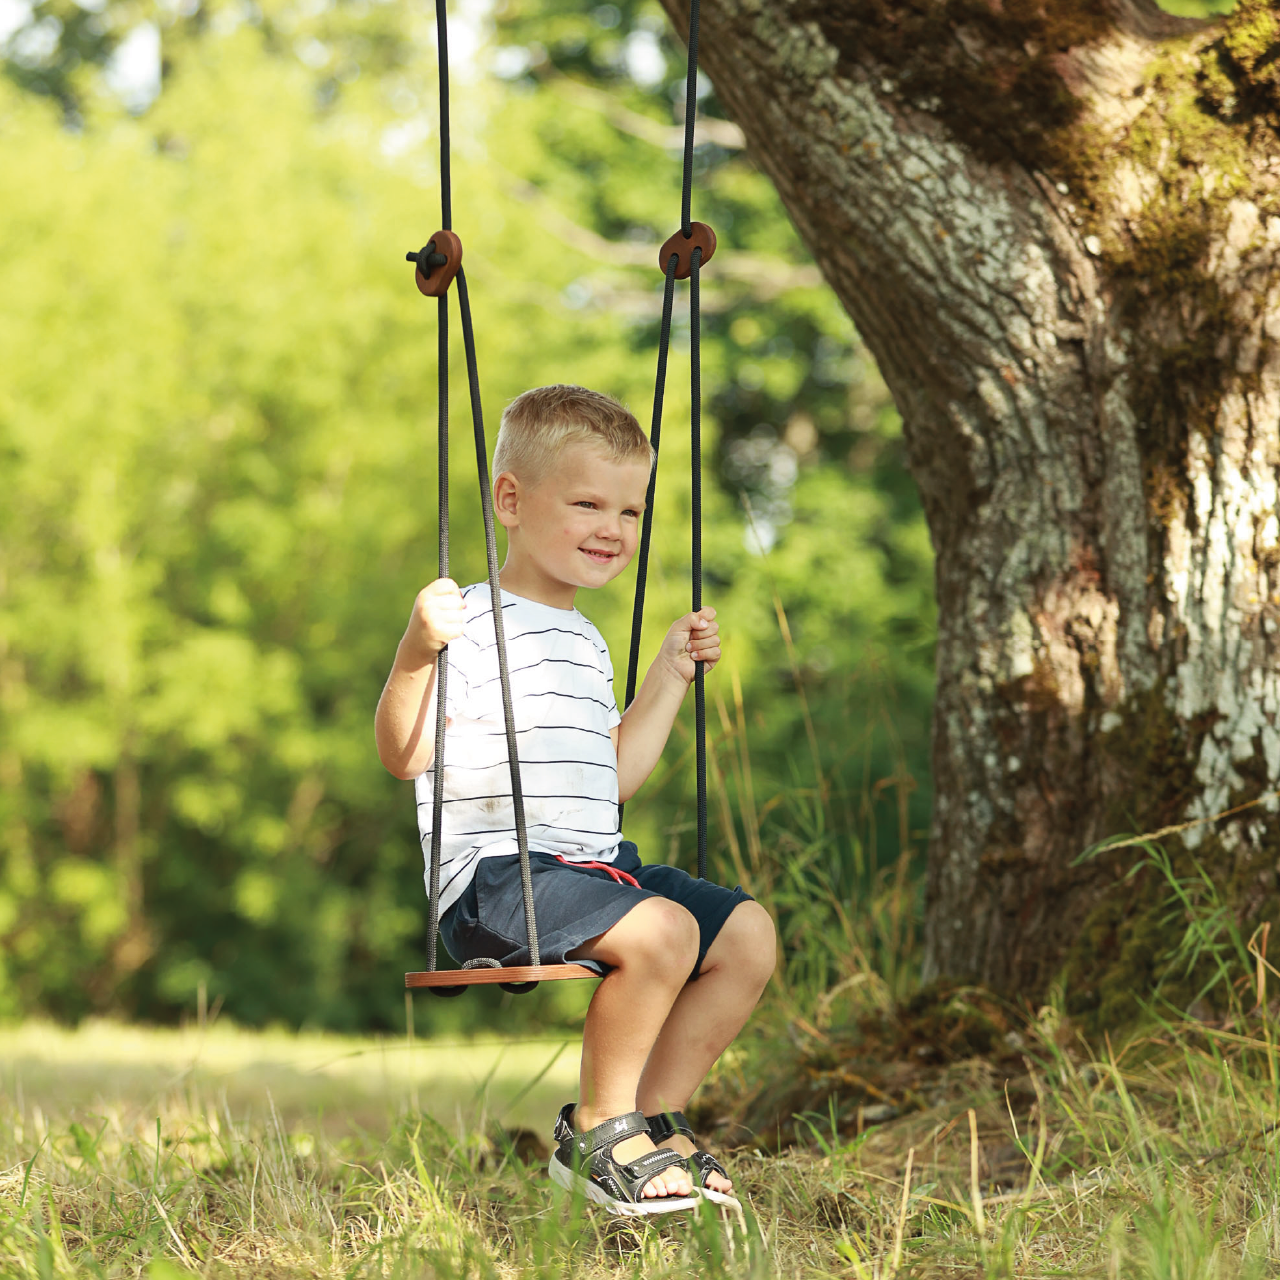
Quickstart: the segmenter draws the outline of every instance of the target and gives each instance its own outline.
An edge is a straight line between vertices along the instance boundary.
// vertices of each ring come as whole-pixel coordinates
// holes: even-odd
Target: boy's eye
[[[587,509],[595,509],[595,504],[588,500],[581,500],[574,505]]]
[[[634,519],[638,519],[640,514],[636,509],[627,509],[622,512],[623,515]]]

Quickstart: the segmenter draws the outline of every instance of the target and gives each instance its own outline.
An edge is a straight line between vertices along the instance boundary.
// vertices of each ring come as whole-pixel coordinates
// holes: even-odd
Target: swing
[[[675,283],[677,279],[690,281],[692,527],[692,610],[701,609],[701,515],[699,270],[715,252],[716,238],[709,225],[690,221],[696,91],[699,0],[691,0],[684,137],[681,228],[661,246],[658,266],[666,274],[650,440],[654,453],[640,540],[624,707],[631,705],[635,695]],[[419,292],[438,301],[438,578],[449,575],[448,408],[448,292],[455,279],[463,335],[491,597],[501,601],[493,504],[480,397],[474,334],[460,240],[451,228],[449,85],[446,0],[436,0],[440,88],[442,226],[418,252],[407,254]],[[478,958],[453,971],[437,968],[448,657],[447,645],[438,656],[427,954],[427,971],[405,973],[405,988],[423,988],[440,997],[459,996],[469,985],[496,985],[517,995],[530,991],[542,981],[600,977],[593,969],[577,964],[541,965],[531,877],[527,834],[502,609],[494,609],[494,623],[530,965],[504,968],[495,960]],[[707,779],[704,665],[698,661],[694,678],[697,793],[697,861],[699,878],[707,878]]]

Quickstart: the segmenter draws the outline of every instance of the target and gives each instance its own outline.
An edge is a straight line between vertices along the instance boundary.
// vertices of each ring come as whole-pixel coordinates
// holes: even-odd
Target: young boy
[[[775,937],[770,916],[740,888],[729,890],[665,865],[644,865],[619,830],[617,805],[634,795],[657,764],[699,659],[709,672],[721,657],[715,610],[706,607],[673,623],[631,707],[620,717],[612,691],[613,668],[600,632],[573,606],[578,589],[600,587],[626,570],[636,549],[654,455],[636,419],[614,400],[579,387],[553,386],[524,392],[504,412],[493,460],[495,511],[510,543],[500,580],[542,963],[582,962],[603,974],[584,1023],[579,1102],[560,1111],[551,1176],[624,1215],[687,1209],[698,1195],[730,1202],[731,1183],[716,1159],[698,1149],[681,1112],[709,1069],[743,1026],[775,966]],[[449,645],[439,936],[457,961],[491,956],[505,966],[529,964],[489,587],[440,579],[420,591],[377,709],[376,736],[381,761],[396,777],[415,780],[424,850],[431,844],[436,656]]]

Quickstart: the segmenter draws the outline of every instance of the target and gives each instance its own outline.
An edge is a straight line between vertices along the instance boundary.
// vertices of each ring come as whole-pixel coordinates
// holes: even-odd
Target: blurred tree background
[[[433,15],[420,3],[355,0],[0,0],[0,207],[0,772],[0,1016],[107,1014],[171,1021],[205,998],[242,1022],[378,1029],[402,1026],[401,972],[422,966],[425,905],[411,789],[382,772],[372,744],[372,712],[415,591],[434,575],[435,319],[402,258],[439,224]],[[707,451],[706,597],[722,611],[728,658],[711,682],[713,873],[769,892],[790,945],[818,924],[797,905],[811,891],[839,906],[921,853],[929,814],[928,745],[934,634],[930,542],[902,456],[898,419],[872,363],[705,84],[693,214],[715,226],[722,248],[704,278],[704,390]],[[491,442],[503,404],[530,385],[576,381],[621,397],[648,426],[662,286],[655,248],[678,224],[684,55],[655,4],[511,0],[461,10],[454,28],[454,224],[465,242]],[[645,654],[688,603],[687,311],[679,311],[669,380]],[[626,821],[648,858],[690,862],[693,846],[689,719]],[[455,371],[454,576],[471,582],[484,571],[462,368]],[[433,1025],[563,1015],[577,997],[557,991],[504,1009],[494,997],[430,1003]],[[606,632],[622,682],[633,576],[579,604]]]

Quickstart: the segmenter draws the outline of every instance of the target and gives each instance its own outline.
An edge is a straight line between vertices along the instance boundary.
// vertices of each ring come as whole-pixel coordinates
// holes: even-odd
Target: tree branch
[[[641,243],[612,241],[575,222],[560,211],[539,188],[513,174],[507,173],[505,186],[514,197],[531,206],[543,227],[566,245],[606,264],[617,267],[642,268],[658,272],[660,242]],[[756,298],[767,300],[791,289],[816,287],[824,281],[821,272],[814,265],[796,265],[750,253],[727,251],[716,256],[714,267],[708,269],[708,274],[748,286]]]
[[[1118,31],[1144,41],[1156,42],[1183,37],[1220,24],[1220,19],[1205,19],[1176,16],[1163,11],[1154,0],[1106,0],[1106,6]]]
[[[684,125],[665,125],[625,106],[614,95],[565,76],[549,75],[542,80],[560,97],[603,115],[615,128],[650,144],[671,151],[681,151],[684,144]],[[726,150],[741,150],[746,144],[740,127],[730,121],[700,116],[695,123],[695,144],[711,143]]]

